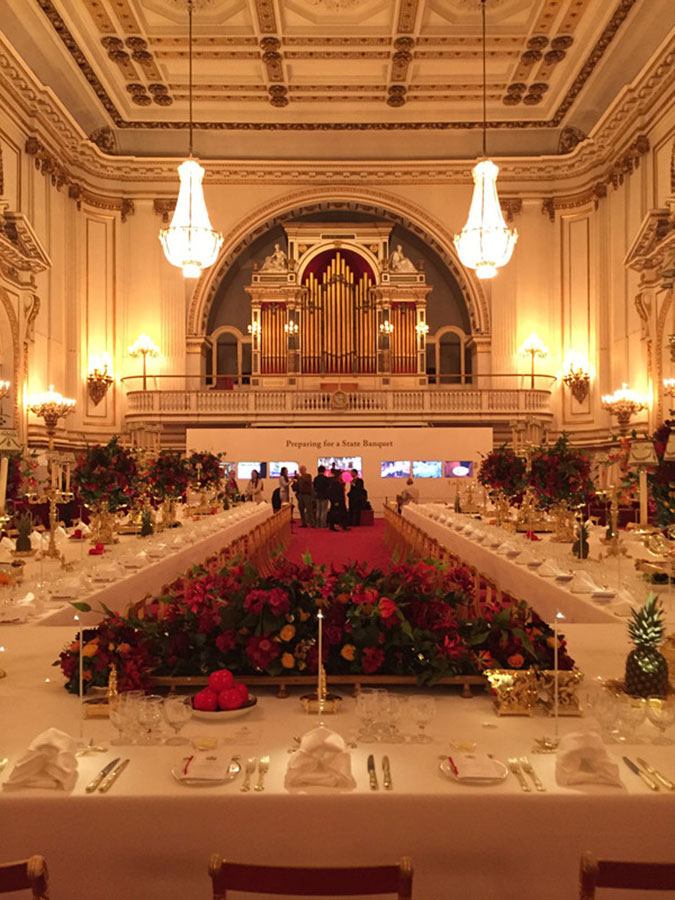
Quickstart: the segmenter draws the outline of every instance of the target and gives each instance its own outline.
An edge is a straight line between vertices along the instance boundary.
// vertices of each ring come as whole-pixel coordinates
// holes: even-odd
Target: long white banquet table
[[[129,574],[86,595],[78,596],[77,600],[86,601],[92,608],[91,612],[78,614],[83,625],[90,625],[100,621],[103,605],[114,611],[122,611],[130,604],[136,603],[148,594],[156,594],[163,585],[169,583],[195,565],[202,563],[210,555],[217,552],[233,541],[250,532],[265,520],[273,515],[273,509],[268,503],[238,507],[229,515],[225,513],[206,520],[207,524],[216,528],[192,543],[184,542],[177,546],[171,543],[173,539],[182,537],[183,528],[162,533],[156,537],[164,548],[163,556],[151,559],[144,567]],[[69,604],[46,613],[41,622],[46,625],[65,625],[73,620],[73,608]],[[123,539],[128,550],[130,540],[140,552],[144,546],[137,537]],[[105,565],[103,558],[98,557],[98,565]],[[116,560],[113,552],[111,559]]]
[[[574,594],[563,585],[555,583],[552,578],[545,578],[533,571],[458,533],[444,523],[432,519],[421,509],[411,505],[403,508],[403,516],[461,559],[498,584],[502,590],[528,602],[546,621],[552,622],[558,612],[563,613],[568,622],[599,623],[608,623],[620,621],[611,610],[594,604],[587,595]],[[526,539],[522,536],[509,535],[504,531],[504,540],[511,539],[525,543]],[[570,552],[570,565],[575,563]]]
[[[620,762],[621,755],[641,755],[675,779],[675,754],[652,744],[607,747],[619,763],[624,788],[592,786],[571,789],[556,786],[554,756],[530,756],[548,791],[523,794],[513,776],[493,787],[470,787],[451,782],[439,770],[439,761],[451,752],[451,741],[476,741],[479,749],[506,763],[508,757],[531,752],[533,737],[552,733],[552,722],[544,718],[497,718],[486,695],[463,699],[450,689],[437,689],[437,715],[430,727],[433,744],[358,744],[351,754],[357,789],[343,794],[318,788],[306,793],[288,793],[283,782],[293,740],[316,722],[302,712],[296,695],[281,700],[260,688],[258,705],[246,716],[222,725],[193,720],[184,728],[186,735],[218,737],[223,751],[246,757],[270,754],[271,764],[264,793],[240,793],[241,778],[219,787],[186,787],[176,782],[169,771],[188,752],[179,747],[117,747],[79,760],[79,777],[72,793],[45,789],[0,790],[0,844],[5,860],[43,853],[50,867],[53,900],[142,898],[146,900],[209,900],[208,855],[217,851],[234,860],[283,864],[384,864],[410,854],[415,866],[414,897],[418,900],[521,900],[525,898],[574,899],[579,857],[588,848],[600,856],[672,861],[675,793],[653,793]],[[84,738],[107,742],[114,734],[108,720],[80,720],[78,699],[65,693],[59,671],[49,666],[62,645],[73,638],[72,628],[26,625],[0,627],[1,661],[8,675],[0,681],[0,756],[10,757],[3,779],[31,739],[50,726],[77,735],[82,724]],[[625,625],[573,625],[568,628],[569,647],[587,674],[621,674]],[[84,787],[112,756],[130,757],[131,763],[108,794],[85,794]],[[343,711],[326,722],[350,740],[356,733],[355,701],[343,690]],[[380,791],[370,791],[365,760],[374,753],[380,776]],[[391,759],[393,791],[382,791],[381,760],[385,752]],[[591,719],[562,719],[561,733],[593,725]],[[244,725],[250,738],[224,745]],[[648,740],[654,727],[645,723],[639,731]]]

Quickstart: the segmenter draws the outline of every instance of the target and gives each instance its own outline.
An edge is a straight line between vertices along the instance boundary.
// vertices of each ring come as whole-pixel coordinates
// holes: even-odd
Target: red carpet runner
[[[328,529],[319,529],[301,528],[299,521],[295,517],[292,526],[293,537],[287,551],[287,557],[293,561],[300,561],[303,554],[308,551],[313,561],[320,565],[324,563],[328,569],[333,564],[336,568],[354,561],[364,562],[372,569],[385,569],[391,555],[383,542],[385,523],[384,518],[376,518],[374,526],[359,526],[347,532],[333,532]]]

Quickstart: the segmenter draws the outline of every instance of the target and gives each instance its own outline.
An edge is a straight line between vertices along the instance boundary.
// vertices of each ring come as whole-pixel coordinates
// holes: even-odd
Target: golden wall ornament
[[[531,715],[537,699],[538,691],[535,671],[531,668],[525,670],[507,669],[488,669],[484,673],[488,680],[494,696],[494,707],[497,715],[514,715],[527,716]]]

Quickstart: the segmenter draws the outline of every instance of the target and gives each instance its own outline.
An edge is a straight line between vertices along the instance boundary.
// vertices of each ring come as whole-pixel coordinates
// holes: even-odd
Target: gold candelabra
[[[590,387],[590,367],[588,360],[571,351],[566,356],[563,366],[563,381],[579,404],[583,403],[588,395]]]
[[[64,397],[53,389],[53,385],[50,385],[49,391],[28,399],[27,408],[38,417],[44,420],[47,433],[49,450],[53,451],[56,427],[59,419],[64,418],[74,412],[76,400]]]
[[[90,361],[90,369],[87,378],[88,393],[95,407],[102,401],[114,380],[109,373],[109,365],[111,369],[111,365],[108,355],[104,354],[101,358],[92,358]]]
[[[142,356],[143,361],[142,384],[143,391],[146,391],[147,377],[147,357],[155,358],[160,355],[160,350],[146,333],[142,333],[132,345],[128,347],[128,351],[131,357],[135,358]]]
[[[56,506],[60,503],[66,503],[73,499],[74,493],[70,490],[71,468],[71,460],[51,451],[48,454],[48,485],[44,492],[43,496],[39,496],[35,493],[27,495],[28,502],[34,505],[40,503],[45,499],[49,505],[49,542],[48,549],[43,553],[47,558],[60,558],[61,554],[56,547],[55,536],[58,520],[57,516],[58,510]]]
[[[648,397],[628,388],[625,381],[620,389],[615,390],[613,394],[602,396],[602,407],[617,418],[620,435],[627,435],[630,420],[633,415],[648,407]]]

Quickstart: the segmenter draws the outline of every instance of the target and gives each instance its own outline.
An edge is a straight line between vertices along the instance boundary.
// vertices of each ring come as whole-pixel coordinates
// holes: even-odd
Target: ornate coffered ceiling
[[[207,132],[390,132],[386,140],[420,141],[419,133],[452,132],[456,156],[475,153],[481,126],[481,43],[480,0],[194,0],[194,94],[196,127]],[[23,15],[16,15],[15,0],[0,0],[0,28],[47,86],[52,88],[88,134],[107,128],[99,145],[104,152],[173,153],[181,144],[187,116],[187,0],[21,0]],[[592,128],[618,90],[641,67],[664,37],[668,8],[675,23],[675,5],[662,0],[487,0],[487,85],[491,143],[509,154],[515,152],[510,132],[528,133],[523,152],[566,152]],[[215,140],[207,139],[212,156]],[[667,11],[665,20],[654,7]]]

